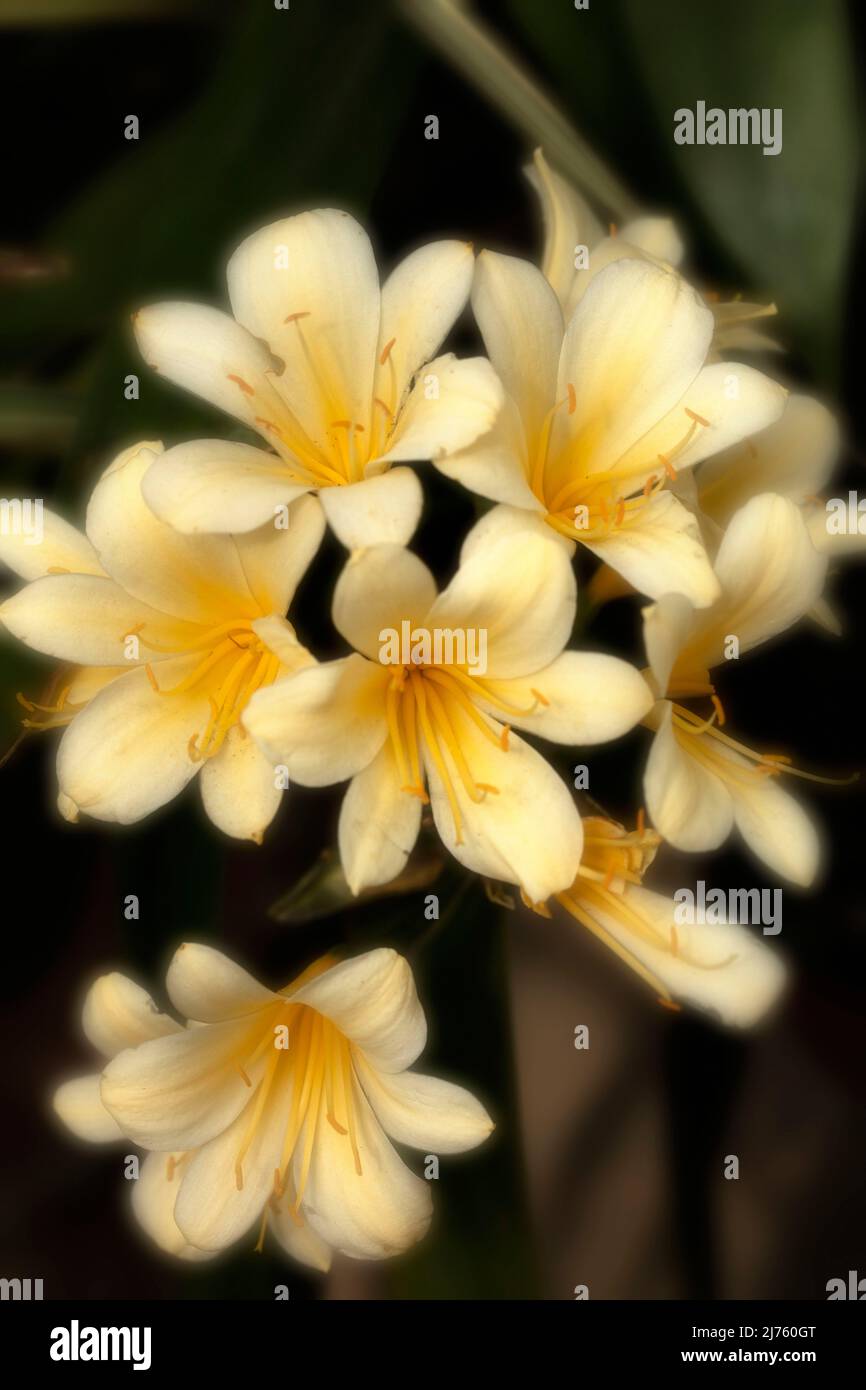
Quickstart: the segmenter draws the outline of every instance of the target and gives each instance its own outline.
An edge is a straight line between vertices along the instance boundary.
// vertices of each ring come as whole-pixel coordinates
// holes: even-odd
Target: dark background
[[[782,945],[797,971],[785,1010],[755,1039],[736,1039],[691,1016],[671,1017],[576,927],[494,907],[477,884],[449,864],[436,881],[443,917],[435,931],[422,919],[424,885],[439,867],[434,841],[421,845],[417,885],[350,911],[323,912],[333,872],[313,866],[333,837],[341,790],[291,792],[262,849],[227,841],[204,820],[195,786],[163,813],[132,829],[64,825],[55,813],[52,741],[30,739],[1,770],[4,926],[0,1275],[44,1278],[46,1298],[266,1298],[284,1281],[294,1297],[569,1298],[578,1282],[599,1298],[823,1298],[827,1279],[865,1268],[863,800],[859,791],[798,787],[826,828],[826,876],[810,895],[785,888]],[[388,5],[294,0],[288,13],[263,0],[231,5],[126,5],[127,22],[75,22],[72,0],[64,23],[15,23],[15,4],[2,5],[0,107],[5,195],[0,242],[0,442],[3,496],[41,496],[77,522],[97,471],[134,439],[227,433],[228,422],[153,377],[138,360],[127,326],[131,310],[164,295],[223,303],[226,254],[255,226],[306,206],[345,206],[369,226],[384,270],[410,248],[444,234],[534,258],[541,244],[534,197],[520,171],[533,146]],[[164,1262],[130,1224],[120,1152],[76,1145],[51,1119],[48,1099],[56,1082],[91,1065],[77,1017],[83,990],[96,973],[120,967],[155,989],[180,939],[212,940],[272,981],[282,981],[334,943],[390,942],[411,952],[432,1025],[425,1067],[458,1077],[482,1095],[498,1120],[495,1141],[478,1153],[442,1163],[434,1233],[410,1257],[376,1269],[339,1262],[326,1285],[276,1257],[240,1248],[213,1266]],[[646,207],[673,212],[686,235],[696,282],[780,302],[776,332],[788,351],[767,368],[839,405],[847,442],[834,495],[862,485],[864,409],[854,246],[860,217],[860,97],[851,90],[857,16],[832,1],[603,3],[577,15],[567,0],[511,0],[482,9],[531,74]],[[751,655],[720,690],[731,721],[750,745],[795,752],[800,767],[830,773],[864,769],[864,569],[852,564],[830,581],[847,629],[841,641],[804,624],[792,638]],[[756,150],[680,151],[671,139],[673,109],[702,98],[715,105],[784,106],[785,151],[773,161]],[[477,502],[427,468],[419,550],[446,577]],[[590,757],[593,792],[611,814],[632,822],[649,737],[639,731]],[[299,596],[298,631],[321,658],[340,652],[327,615],[341,552],[329,537]],[[771,883],[736,841],[710,861],[662,853],[648,882],[663,889],[702,874],[718,886]],[[5,748],[16,736],[15,690],[38,691],[47,665],[3,639],[0,720]],[[594,619],[586,641],[640,661],[638,604],[614,603]],[[279,922],[268,911],[311,868],[312,878]],[[591,1052],[575,1053],[570,1039],[576,1023],[590,1022]],[[468,317],[453,338],[459,352],[478,349]],[[123,376],[141,374],[141,400],[124,401]],[[741,1156],[740,1182],[721,1179],[727,1153]],[[140,895],[141,921],[124,920],[126,894]],[[139,143],[122,138],[127,113],[141,119]],[[440,140],[424,140],[425,116],[439,116]],[[565,776],[576,758],[547,749]]]

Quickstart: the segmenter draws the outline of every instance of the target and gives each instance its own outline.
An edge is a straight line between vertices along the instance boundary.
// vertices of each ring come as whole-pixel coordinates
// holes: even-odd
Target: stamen
[[[226,378],[235,383],[245,395],[252,396],[256,394],[254,388],[247,383],[243,378],[238,375],[233,373],[229,373]]]

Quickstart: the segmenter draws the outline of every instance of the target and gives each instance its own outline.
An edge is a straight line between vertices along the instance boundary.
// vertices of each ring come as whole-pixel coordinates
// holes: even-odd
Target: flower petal
[[[254,1013],[278,999],[274,992],[261,985],[253,976],[223,953],[210,946],[197,943],[183,943],[174,954],[167,974],[166,985],[173,1004],[180,1014],[201,1023],[219,1023]]]
[[[618,233],[618,239],[655,259],[674,267],[679,265],[685,255],[685,248],[675,222],[670,218],[654,216],[641,216],[625,224]]]
[[[123,667],[126,671],[151,655],[142,639],[140,657],[128,657],[130,636],[142,632],[161,647],[180,649],[192,644],[200,634],[200,628],[171,617],[130,596],[111,579],[97,575],[49,575],[33,581],[0,605],[0,618],[12,634],[35,650],[78,665]]]
[[[603,539],[584,542],[591,551],[620,574],[637,590],[655,599],[669,592],[683,594],[698,608],[708,607],[718,597],[720,590],[704,545],[697,520],[671,493],[665,490],[648,499],[626,524],[614,527]]]
[[[648,759],[644,779],[644,789],[649,817],[660,834],[675,848],[685,851],[700,851],[718,848],[729,835],[734,823],[734,807],[727,785],[693,758],[678,741],[672,727],[673,707],[667,702],[661,702],[658,727]],[[697,739],[702,735],[688,735]]]
[[[386,401],[393,395],[398,407],[413,376],[436,352],[465,305],[473,279],[474,257],[472,244],[453,240],[436,242],[423,246],[409,255],[397,265],[382,287],[381,318],[377,355],[375,394]],[[379,361],[388,343],[392,344],[385,363]]]
[[[394,1073],[402,1071],[418,1058],[426,1042],[426,1023],[409,963],[391,948],[379,948],[339,963],[301,986],[291,996],[293,1002],[306,1004],[333,1022],[343,1035],[363,1052],[370,1064],[381,1072]]]
[[[133,1182],[131,1196],[133,1212],[140,1226],[161,1250],[173,1256],[195,1262],[212,1259],[212,1252],[199,1250],[187,1243],[174,1219],[174,1209],[180,1185],[180,1174],[176,1170],[168,1177],[170,1159],[159,1153],[151,1153],[143,1159],[137,1181]],[[179,1162],[185,1156],[181,1154],[170,1156]]]
[[[236,724],[229,732],[219,752],[204,762],[199,780],[204,808],[211,822],[226,834],[234,838],[262,844],[265,832],[279,809],[283,791],[274,768],[244,728]]]
[[[217,625],[228,616],[258,616],[232,538],[221,536],[183,536],[155,516],[142,497],[142,481],[158,454],[150,446],[140,445],[121,453],[103,474],[92,493],[87,511],[87,533],[107,573],[129,594],[163,612],[196,622]]]
[[[352,779],[341,806],[338,835],[341,865],[352,892],[356,895],[366,888],[388,883],[401,873],[414,846],[420,829],[422,806],[421,799],[404,791],[390,740],[382,748],[370,764]]]
[[[328,1272],[332,1262],[332,1250],[302,1217],[293,1218],[290,1211],[291,1199],[287,1198],[269,1218],[270,1229],[286,1253],[292,1258],[320,1272]]]
[[[549,665],[561,652],[571,633],[576,607],[576,583],[568,551],[551,530],[532,514],[502,507],[493,522],[483,519],[477,537],[470,531],[456,576],[429,609],[427,626],[441,628],[470,628],[487,631],[487,675],[491,678],[508,678],[533,673]]]
[[[296,590],[317,552],[324,534],[325,522],[321,506],[315,497],[302,495],[289,508],[286,527],[272,523],[234,538],[248,587],[263,614],[284,615],[289,608]]]
[[[573,472],[575,456],[584,471],[599,472],[613,467],[641,437],[680,402],[700,371],[707,354],[713,330],[713,316],[696,293],[678,274],[644,259],[620,259],[595,275],[565,330],[556,397],[561,400],[574,391],[574,407],[569,415],[558,414],[553,436],[566,446],[565,474]],[[558,489],[565,480],[565,475],[552,484]]]
[[[562,314],[556,295],[542,273],[526,260],[485,251],[478,258],[472,296],[473,307],[490,359],[507,395],[516,405],[528,439],[534,443],[540,438],[544,420],[556,400],[557,372],[564,328]]]
[[[352,550],[379,543],[407,544],[416,528],[423,508],[423,492],[416,474],[408,468],[394,468],[385,473],[346,486],[323,489],[319,495],[329,524],[343,545]]]
[[[751,851],[773,871],[804,887],[811,886],[817,875],[822,858],[820,838],[814,822],[798,801],[773,778],[763,777],[736,787],[733,798],[736,825]]]
[[[655,682],[656,693],[663,697],[667,692],[671,674],[680,652],[686,644],[695,626],[695,610],[691,602],[682,594],[671,593],[662,595],[656,603],[642,610],[644,641],[651,672]]]
[[[168,1015],[160,1011],[150,995],[134,981],[116,971],[98,978],[89,988],[83,1008],[83,1030],[88,1040],[99,1052],[110,1058],[126,1048],[179,1031],[181,1026]]]
[[[52,1100],[53,1108],[66,1127],[77,1137],[86,1141],[99,1143],[115,1141],[123,1137],[123,1133],[113,1118],[103,1105],[100,1093],[100,1077],[97,1073],[68,1080],[57,1088]]]
[[[157,457],[143,476],[142,490],[145,501],[158,518],[183,534],[214,533],[243,533],[272,522],[276,513],[308,489],[305,483],[295,481],[283,461],[276,455],[239,442],[216,440],[195,440],[175,446]]]
[[[494,693],[510,705],[534,711],[528,715],[497,711],[492,705],[488,712],[513,726],[558,743],[581,745],[602,743],[619,737],[634,727],[652,707],[653,697],[640,672],[624,660],[600,653],[566,651],[545,668],[531,676],[492,684]]]
[[[393,1140],[435,1154],[457,1153],[474,1148],[488,1138],[495,1126],[484,1107],[469,1091],[450,1082],[411,1071],[385,1076],[365,1065],[360,1068],[360,1082],[383,1129]]]
[[[256,1119],[256,1098],[252,1097],[231,1125],[204,1145],[192,1156],[183,1172],[174,1210],[174,1218],[185,1239],[196,1248],[215,1252],[224,1249],[243,1236],[260,1217],[273,1190],[275,1170],[279,1167],[282,1143],[290,1111],[292,1072],[286,1067],[279,1069],[261,1115]]]
[[[507,396],[494,426],[472,446],[450,456],[434,461],[438,471],[480,496],[515,507],[544,512],[544,506],[532,492],[528,482],[529,460],[524,429],[516,404]]]
[[[335,627],[355,649],[373,661],[379,662],[386,630],[393,629],[400,633],[401,622],[422,626],[436,598],[436,583],[429,569],[415,554],[398,545],[378,545],[357,552],[350,557],[339,577],[334,591],[332,617]]]
[[[748,928],[735,924],[683,924],[676,920],[674,900],[633,884],[626,889],[624,904],[642,917],[658,936],[658,947],[624,924],[619,917],[593,906],[592,913],[607,931],[664,984],[674,998],[716,1014],[725,1025],[741,1028],[754,1027],[779,999],[788,976],[783,959]],[[674,931],[677,943],[676,954],[669,948]]]
[[[575,257],[578,247],[594,248],[602,238],[603,227],[580,194],[568,181],[551,169],[540,148],[533,153],[533,164],[523,170],[540,199],[544,226],[543,273],[552,286],[564,310],[572,307],[572,292],[576,276]]]
[[[362,1173],[356,1173],[345,1137],[338,1135],[331,1125],[320,1121],[302,1206],[303,1213],[313,1230],[331,1247],[357,1259],[382,1259],[401,1253],[422,1238],[430,1225],[432,1210],[431,1185],[411,1173],[384,1134],[361,1091],[356,1092],[356,1135]]]
[[[74,574],[102,575],[103,571],[93,548],[85,536],[56,513],[43,507],[39,521],[32,516],[33,528],[29,533],[22,528],[0,528],[0,560],[25,580],[32,581],[53,572],[65,571]]]
[[[454,732],[475,783],[483,783],[497,791],[486,791],[480,801],[471,800],[447,747],[441,750],[461,819],[461,834],[457,835],[451,801],[438,766],[425,748],[425,761],[433,816],[444,845],[465,867],[498,880],[519,884],[532,902],[539,902],[571,885],[580,862],[583,840],[581,822],[568,789],[545,760],[513,733],[507,750],[489,741],[465,715]]]
[[[167,302],[146,307],[133,316],[133,326],[140,351],[150,367],[176,384],[196,394],[272,440],[260,421],[279,414],[284,409],[273,383],[277,364],[267,347],[226,313],[205,305],[179,302]]]
[[[437,460],[471,446],[493,426],[504,399],[503,389],[489,362],[483,358],[456,359],[453,354],[445,354],[426,365],[408,396],[383,453],[368,463],[366,472],[379,472],[394,462]]]
[[[206,726],[210,712],[206,696],[199,692],[160,695],[152,689],[145,670],[138,668],[107,685],[67,727],[58,749],[57,770],[61,790],[86,814],[101,820],[132,824],[173,799],[198,772],[201,764],[190,759],[189,740]],[[197,662],[194,657],[160,663],[158,668],[165,692],[190,672]]]
[[[248,705],[242,721],[273,765],[286,765],[290,778],[308,786],[322,786],[348,779],[370,763],[383,743],[387,733],[384,686],[388,678],[387,670],[356,654],[344,659],[309,667],[283,681],[255,693]]]
[[[364,230],[348,213],[331,209],[311,210],[264,227],[246,239],[231,257],[226,273],[234,317],[257,338],[263,338],[284,365],[274,384],[298,421],[318,446],[327,445],[327,430],[333,420],[344,418],[369,429],[380,315],[379,279],[370,242]]]
[[[188,1029],[123,1051],[103,1071],[101,1093],[103,1102],[126,1135],[142,1147],[163,1152],[194,1150],[224,1132],[247,1104],[251,1093],[239,1069],[243,1064],[254,1087],[263,1067],[247,1061],[260,1039],[262,1021],[255,1016]]]

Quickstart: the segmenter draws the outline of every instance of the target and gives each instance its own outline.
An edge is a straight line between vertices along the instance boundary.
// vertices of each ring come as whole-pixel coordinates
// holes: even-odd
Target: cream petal
[[[571,634],[576,607],[576,583],[568,552],[551,530],[532,514],[502,507],[492,523],[483,518],[479,536],[468,538],[456,576],[430,608],[427,621],[429,627],[474,629],[486,632],[488,678],[507,678],[531,674],[549,665],[561,652]]]
[[[377,268],[368,236],[347,212],[318,208],[266,226],[247,238],[231,257],[226,273],[234,317],[257,338],[263,338],[285,366],[274,383],[307,433],[320,446],[327,444],[327,428],[334,419],[347,419],[369,429],[380,315],[380,297]]]
[[[279,809],[283,791],[274,768],[244,728],[234,725],[218,753],[203,763],[199,784],[205,811],[212,823],[226,834],[236,839],[262,843],[265,832]]]
[[[258,982],[252,975],[221,952],[210,946],[197,943],[183,943],[175,953],[168,970],[166,986],[174,1006],[184,1017],[203,1023],[218,1023],[251,1014],[275,1002],[278,996]]]
[[[663,983],[674,998],[716,1015],[726,1025],[738,1028],[752,1028],[777,1002],[786,984],[787,972],[782,958],[747,927],[735,924],[684,924],[677,921],[675,900],[635,885],[627,887],[624,901],[657,936],[658,945],[629,929],[617,915],[592,907],[592,914],[611,935]],[[677,944],[676,954],[670,949],[674,932]]]
[[[685,851],[703,851],[718,848],[729,835],[734,823],[734,810],[731,795],[726,784],[689,755],[677,740],[672,727],[672,705],[663,701],[659,713],[660,721],[648,759],[644,779],[644,789],[649,817],[660,834],[675,848]]]
[[[414,846],[420,829],[422,807],[421,798],[405,793],[390,740],[382,748],[369,765],[352,779],[341,806],[338,833],[341,865],[352,892],[356,895],[366,888],[388,883],[401,873]]]
[[[343,545],[352,550],[379,543],[406,545],[417,527],[423,505],[423,492],[416,474],[408,468],[395,468],[384,473],[347,486],[322,489],[320,497],[329,525]]]
[[[796,799],[773,778],[761,777],[747,784],[737,785],[733,793],[734,815],[737,828],[751,851],[773,871],[804,887],[811,886],[817,875],[822,858],[820,838],[814,822]]]
[[[67,1128],[77,1137],[86,1141],[99,1143],[115,1141],[122,1138],[123,1134],[116,1122],[103,1105],[100,1093],[100,1077],[97,1073],[68,1080],[57,1088],[51,1101],[55,1112]]]
[[[266,614],[284,615],[290,606],[297,588],[314,558],[324,536],[325,524],[324,515],[317,499],[311,496],[301,496],[290,505],[285,526],[273,522],[234,538],[248,587],[261,611]]]
[[[576,454],[585,470],[596,472],[610,468],[684,397],[703,365],[713,330],[713,317],[694,290],[674,272],[642,259],[621,259],[594,276],[566,329],[560,362],[557,399],[565,399],[574,390],[574,407],[570,415],[558,414],[553,438],[566,442],[570,469]]]
[[[380,1071],[391,1073],[403,1071],[418,1058],[426,1042],[426,1023],[409,963],[390,948],[378,948],[335,965],[291,993],[292,1002],[307,1004],[332,1022],[346,1038],[362,1051],[371,1065]]]
[[[235,545],[230,536],[183,536],[155,516],[142,496],[142,482],[157,455],[151,447],[142,445],[125,451],[107,468],[94,489],[87,510],[87,534],[108,574],[130,595],[168,614],[210,626],[219,624],[229,616],[259,616],[245,579]]]
[[[290,779],[308,786],[322,786],[348,779],[370,763],[383,743],[387,733],[385,717],[385,686],[388,671],[356,654],[344,659],[310,667],[275,685],[256,692],[246,708],[242,721],[273,765],[286,765]]]
[[[483,358],[456,359],[453,354],[446,354],[427,364],[418,377],[408,396],[384,451],[367,465],[368,475],[396,462],[437,460],[469,447],[491,429],[502,406],[504,395],[502,386],[488,361]]]
[[[801,503],[822,492],[830,477],[839,449],[839,427],[833,414],[819,401],[803,395],[790,394],[779,419],[756,435],[708,458],[699,468],[698,485],[701,508],[719,524],[725,525],[742,505],[757,494],[771,492]]]
[[[150,657],[142,638],[140,656],[127,656],[134,650],[127,639],[140,631],[160,646],[182,649],[196,640],[200,629],[171,617],[130,596],[111,579],[96,575],[47,575],[27,585],[0,605],[0,619],[12,634],[31,648],[64,661],[93,666],[130,667]]]
[[[669,218],[654,216],[641,216],[625,224],[618,233],[623,242],[657,260],[662,261],[674,267],[680,265],[685,253],[685,248],[675,222]]]
[[[789,499],[769,494],[752,498],[731,520],[723,537],[716,560],[716,572],[724,591],[723,609],[714,625],[738,636],[741,653],[786,630],[802,617],[820,597],[826,575],[827,559],[816,551],[799,508]],[[713,664],[722,657],[723,636],[717,636]]]
[[[141,1165],[138,1179],[132,1183],[131,1201],[133,1212],[140,1226],[162,1251],[170,1255],[194,1262],[212,1259],[212,1252],[199,1250],[187,1243],[174,1219],[174,1209],[180,1185],[180,1172],[172,1170],[172,1178],[168,1176],[170,1160],[160,1153],[146,1155]],[[184,1154],[170,1156],[178,1162],[184,1158]]]
[[[413,553],[398,545],[378,545],[356,552],[348,560],[335,586],[332,609],[333,625],[353,647],[371,660],[378,663],[388,629],[394,629],[399,635],[403,621],[419,626],[423,624],[436,598],[436,583],[427,566]]]
[[[206,726],[210,712],[206,696],[199,692],[160,695],[153,690],[144,670],[139,668],[113,681],[101,691],[67,728],[58,748],[57,769],[61,789],[84,813],[97,819],[132,824],[175,798],[202,766],[190,758],[189,740]],[[160,663],[157,671],[166,692],[195,666],[195,657]]]
[[[453,240],[428,244],[413,252],[397,265],[382,287],[381,318],[377,355],[375,394],[386,401],[393,397],[397,409],[413,376],[436,352],[465,305],[473,279],[474,257],[472,244]],[[385,364],[379,359],[391,343]]]
[[[262,1070],[262,1063],[252,1064],[248,1060],[261,1038],[261,1022],[257,1015],[223,1023],[195,1026],[124,1051],[114,1058],[103,1071],[101,1093],[103,1102],[126,1135],[144,1148],[165,1152],[196,1149],[225,1132],[248,1102],[251,1093],[240,1071],[242,1064],[254,1088]]]
[[[581,821],[568,790],[547,762],[517,735],[510,734],[508,751],[488,741],[466,715],[461,717],[454,732],[474,781],[497,788],[497,793],[486,791],[478,802],[469,798],[449,751],[441,750],[461,816],[461,835],[457,836],[451,803],[441,773],[426,749],[425,762],[432,810],[436,826],[447,849],[467,868],[492,878],[520,885],[532,902],[539,902],[571,885],[580,862],[583,840]]]
[[[51,573],[66,572],[73,574],[101,575],[103,571],[93,548],[85,536],[61,517],[43,506],[39,518],[33,509],[29,515],[24,509],[21,517],[30,524],[28,529],[3,526],[0,530],[0,561],[25,580],[32,581]]]
[[[283,1249],[290,1257],[311,1268],[323,1273],[329,1271],[332,1261],[332,1250],[300,1215],[294,1219],[289,1209],[291,1203],[287,1200],[274,1212],[269,1216],[270,1229]]]
[[[478,259],[472,294],[473,309],[491,361],[508,397],[515,403],[528,440],[535,443],[540,437],[545,417],[556,400],[557,372],[564,328],[561,310],[556,295],[542,273],[528,261],[484,250]]]
[[[691,602],[682,594],[671,593],[662,595],[656,603],[642,610],[644,640],[647,657],[658,695],[663,696],[667,693],[671,672],[675,665],[679,654],[686,644],[696,624],[695,610]]]
[[[133,316],[133,325],[140,352],[150,367],[176,384],[196,394],[260,433],[271,443],[273,437],[262,424],[262,420],[280,416],[284,408],[273,383],[277,364],[268,348],[226,313],[205,305],[179,302],[168,302],[146,307]]]
[[[676,406],[657,418],[657,422],[620,457],[617,468],[629,473],[632,487],[639,488],[650,475],[661,473],[660,462],[666,459],[680,472],[766,428],[779,418],[785,407],[787,396],[785,389],[768,377],[743,364],[725,361],[703,367]]]
[[[423,1237],[431,1223],[432,1205],[430,1185],[410,1172],[384,1134],[361,1091],[356,1092],[356,1132],[362,1175],[356,1173],[345,1137],[337,1134],[329,1124],[320,1119],[308,1180],[303,1197],[302,1212],[312,1228],[328,1246],[357,1259],[383,1259],[403,1252]]]
[[[298,640],[294,629],[291,624],[284,619],[273,614],[267,617],[255,620],[251,625],[252,629],[273,654],[279,657],[281,664],[281,673],[276,679],[281,680],[308,666],[316,664],[313,656]]]
[[[145,474],[141,486],[146,503],[159,519],[186,535],[205,533],[243,533],[273,522],[276,514],[307,490],[307,484],[295,480],[284,462],[276,455],[238,442],[217,440],[197,440],[175,446],[156,458]]]
[[[215,1252],[224,1249],[243,1236],[260,1217],[273,1189],[290,1110],[291,1072],[285,1067],[279,1069],[260,1116],[256,1113],[256,1097],[251,1096],[245,1108],[228,1128],[201,1147],[184,1168],[174,1210],[174,1218],[185,1239],[196,1248]],[[238,1187],[238,1163],[241,1183]]]
[[[597,245],[603,234],[602,225],[576,189],[549,167],[541,149],[535,149],[532,165],[523,170],[540,199],[544,226],[543,273],[552,286],[563,308],[570,305],[575,275],[575,258],[578,247],[590,249]]]
[[[697,608],[707,607],[719,597],[720,588],[705,548],[697,519],[669,492],[664,490],[651,497],[633,513],[633,518],[623,525],[615,527],[602,539],[584,542],[591,551],[620,574],[637,590],[655,599],[669,593],[681,593]]]
[[[98,978],[91,986],[86,996],[83,1008],[83,1030],[88,1040],[99,1052],[110,1058],[125,1049],[156,1038],[180,1031],[180,1024],[159,1009],[149,994],[131,979],[117,972],[113,972]]]
[[[361,1084],[381,1126],[393,1140],[433,1154],[445,1154],[461,1152],[474,1148],[488,1138],[495,1126],[484,1107],[469,1091],[450,1082],[411,1071],[385,1077],[363,1063],[358,1074]]]
[[[462,566],[477,554],[488,554],[499,541],[509,539],[518,549],[524,535],[531,535],[548,542],[554,540],[571,560],[576,548],[573,542],[551,529],[541,512],[531,512],[506,505],[498,505],[486,511],[465,535],[460,552],[459,562]]]
[[[528,483],[529,461],[524,429],[516,404],[507,396],[494,426],[471,447],[435,462],[438,471],[480,496],[515,507],[544,513],[544,506],[533,493]]]
[[[584,745],[601,743],[620,737],[631,729],[648,713],[654,699],[641,673],[627,662],[606,654],[566,651],[545,668],[528,677],[493,684],[493,692],[510,706],[534,711],[524,715],[489,707],[490,714],[516,727],[557,743]],[[535,692],[544,697],[538,700]]]

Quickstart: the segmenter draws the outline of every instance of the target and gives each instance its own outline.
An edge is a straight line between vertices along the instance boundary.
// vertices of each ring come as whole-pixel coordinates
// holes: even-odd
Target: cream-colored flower
[[[55,1096],[55,1107],[74,1133],[97,1141],[125,1136],[148,1152],[133,1200],[139,1220],[162,1247],[191,1258],[221,1251],[257,1227],[260,1246],[269,1227],[291,1256],[324,1270],[334,1250],[358,1258],[385,1258],[405,1250],[425,1235],[432,1213],[431,1186],[408,1169],[390,1141],[439,1155],[470,1150],[487,1138],[494,1125],[480,1103],[463,1087],[409,1070],[426,1044],[426,1023],[407,961],[390,949],[379,949],[340,963],[324,957],[284,989],[273,992],[212,947],[189,944],[178,949],[167,974],[168,995],[187,1027],[157,1013],[144,992],[120,975],[102,977],[89,994],[84,1016],[87,1036],[111,1059],[100,1076],[69,1081]]]
[[[268,450],[228,441],[198,440],[169,449],[144,480],[145,498],[156,514],[183,532],[247,532],[272,518],[274,509],[307,491],[318,490],[331,527],[349,548],[376,542],[406,543],[414,530],[423,504],[420,485],[413,471],[392,465],[438,457],[467,446],[491,427],[501,402],[501,389],[485,359],[458,360],[451,354],[431,360],[466,302],[473,274],[473,247],[456,241],[434,242],[410,254],[381,286],[367,233],[347,213],[327,209],[306,212],[265,227],[245,240],[229,261],[227,273],[232,315],[198,304],[165,303],[142,309],[133,319],[142,354],[155,370],[220,407],[265,438]]]
[[[544,242],[541,267],[558,298],[567,321],[595,275],[613,261],[638,255],[679,268],[685,256],[685,247],[674,222],[669,218],[643,215],[607,234],[580,193],[549,166],[540,148],[524,172],[540,199],[544,229]],[[716,355],[731,350],[778,349],[774,340],[751,326],[755,320],[775,315],[775,306],[750,303],[737,299],[721,302],[707,294],[708,305],[714,317],[713,350]],[[588,259],[577,255],[579,247],[587,249]]]
[[[593,744],[621,736],[648,712],[652,695],[639,673],[625,662],[602,654],[562,651],[572,631],[577,589],[568,553],[540,517],[503,506],[490,511],[467,535],[456,576],[439,596],[431,572],[414,554],[398,546],[372,547],[351,557],[335,589],[333,623],[356,651],[347,658],[316,666],[253,698],[243,720],[266,754],[285,764],[295,782],[320,786],[351,778],[338,827],[342,862],[353,891],[389,881],[401,871],[418,835],[423,804],[429,802],[442,841],[461,863],[482,874],[520,885],[534,902],[569,885],[581,858],[581,823],[568,790],[545,760],[511,730],[515,727],[562,744]],[[487,644],[485,673],[473,674],[469,662],[418,656],[395,663],[382,643],[385,632],[401,632],[404,622],[423,634],[484,632]]]
[[[795,799],[778,785],[781,773],[805,776],[780,755],[756,753],[720,729],[726,718],[710,674],[725,659],[733,659],[791,627],[821,595],[827,561],[814,548],[799,509],[790,499],[766,494],[752,499],[731,519],[718,552],[715,569],[723,592],[714,607],[697,612],[681,595],[667,595],[644,611],[644,634],[652,679],[661,698],[646,722],[656,729],[644,781],[647,808],[654,824],[666,840],[683,851],[716,849],[736,826],[753,852],[775,871],[800,884],[810,884],[819,866],[819,840],[813,823]],[[707,719],[678,701],[711,699],[716,711]]]
[[[54,515],[47,516],[42,544],[32,545],[20,536],[0,537],[0,557],[31,582],[0,606],[0,621],[26,645],[68,664],[49,703],[26,702],[28,728],[66,727],[57,757],[61,811],[71,820],[81,812],[107,822],[133,823],[173,799],[198,772],[205,809],[212,821],[229,835],[260,841],[279,804],[283,782],[238,722],[252,692],[273,683],[312,660],[283,616],[323,536],[324,520],[315,498],[299,498],[289,509],[286,528],[266,527],[242,536],[186,537],[156,519],[141,497],[141,479],[162,450],[160,444],[139,444],[119,455],[98,481],[87,508],[86,537]]]
[[[479,258],[471,300],[490,356],[506,390],[506,402],[492,431],[467,451],[437,462],[437,468],[482,495],[537,512],[559,535],[586,546],[640,591],[656,598],[667,592],[685,593],[697,607],[712,604],[719,592],[695,517],[664,485],[685,469],[774,421],[783,409],[785,390],[751,368],[732,363],[705,364],[712,334],[712,315],[694,291],[673,271],[644,259],[620,259],[595,276],[565,328],[557,298],[541,272],[525,261],[484,251]]]
[[[572,888],[556,896],[557,902],[653,988],[663,1004],[676,1009],[680,1001],[715,1014],[723,1024],[744,1029],[757,1023],[778,1000],[788,975],[780,956],[738,922],[678,922],[675,900],[642,887],[642,878],[654,857],[660,836],[644,829],[641,817],[636,830],[628,834],[622,826],[600,817],[584,819],[584,856]]]

